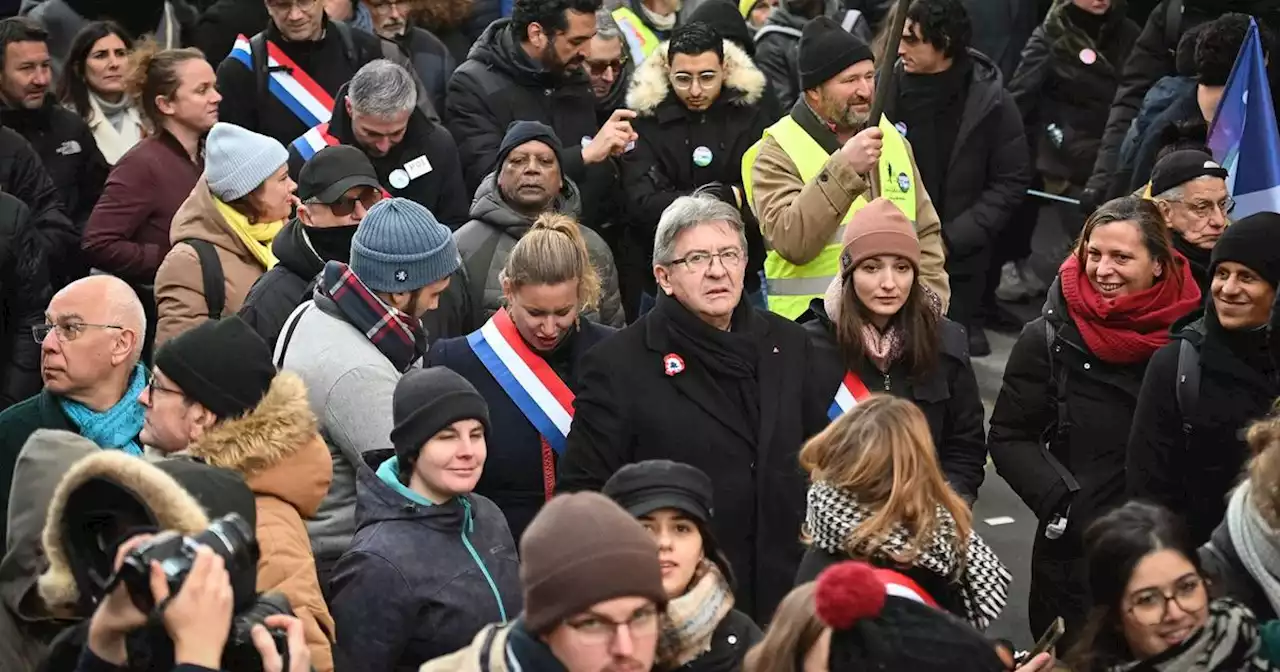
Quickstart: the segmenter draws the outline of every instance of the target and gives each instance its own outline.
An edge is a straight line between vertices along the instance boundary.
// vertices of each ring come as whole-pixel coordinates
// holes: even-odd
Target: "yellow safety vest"
[[[641,18],[628,7],[620,7],[612,12],[612,16],[619,27],[627,43],[632,62],[637,66],[658,46],[661,41],[655,33],[643,22]]]
[[[764,267],[769,310],[795,320],[807,309],[811,300],[823,295],[831,281],[840,271],[840,257],[845,226],[854,213],[869,202],[865,193],[855,200],[824,248],[814,260],[802,265],[793,264],[771,249],[767,254]],[[905,139],[886,118],[882,117],[879,126],[884,134],[884,145],[879,166],[879,183],[883,193],[877,194],[896,204],[914,224],[916,217],[916,202],[918,177],[911,174],[911,162]],[[830,155],[788,114],[764,132],[765,137],[772,136],[796,165],[801,179],[806,184],[812,182],[821,172]],[[763,136],[744,155],[742,167],[744,190],[748,202],[754,204],[752,193],[752,169],[764,140]]]

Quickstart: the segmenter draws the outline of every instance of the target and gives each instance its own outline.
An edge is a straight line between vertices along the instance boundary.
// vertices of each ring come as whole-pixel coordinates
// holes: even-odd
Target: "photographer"
[[[207,546],[197,548],[193,566],[178,592],[171,597],[164,572],[156,560],[150,563],[150,584],[158,618],[174,644],[174,671],[194,672],[218,669],[228,636],[233,604],[233,591],[224,559]],[[77,667],[77,672],[100,672],[123,669],[127,661],[126,635],[148,623],[148,616],[137,609],[124,583],[119,583],[100,603],[90,622],[88,641]],[[289,672],[305,672],[310,669],[310,658],[300,621],[294,617],[276,614],[266,619],[266,626],[284,629],[288,634]],[[263,669],[268,672],[283,672],[283,663],[272,639],[263,625],[254,625],[253,642],[263,659]],[[132,537],[121,546],[116,555],[114,567],[118,570],[127,554],[153,537],[145,534]],[[228,628],[208,627],[209,623],[228,623]]]

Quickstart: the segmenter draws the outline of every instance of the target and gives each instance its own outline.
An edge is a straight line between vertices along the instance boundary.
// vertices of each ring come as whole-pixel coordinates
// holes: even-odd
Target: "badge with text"
[[[672,353],[668,353],[663,359],[665,373],[669,376],[675,376],[685,370],[685,362],[678,354]]]
[[[711,164],[713,157],[712,151],[707,146],[698,146],[693,151],[692,158],[696,166],[701,167],[706,167]]]
[[[403,169],[395,169],[389,174],[388,179],[391,186],[396,189],[403,189],[409,185],[410,181],[409,174]]]
[[[404,165],[404,169],[408,176],[409,180],[413,180],[431,172],[433,168],[429,161],[424,154],[414,159]]]

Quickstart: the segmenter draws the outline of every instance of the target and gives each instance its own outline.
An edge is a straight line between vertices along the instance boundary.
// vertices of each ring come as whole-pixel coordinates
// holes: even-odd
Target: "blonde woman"
[[[853,558],[899,573],[905,584],[924,601],[956,614],[982,630],[995,620],[1005,604],[1011,576],[995,554],[972,529],[972,515],[965,501],[948,485],[938,463],[927,420],[919,408],[909,401],[885,395],[873,395],[859,402],[806,444],[800,453],[800,464],[810,475],[805,531],[810,544],[798,572],[798,582],[814,579],[825,567]]]
[[[582,311],[595,307],[600,297],[600,279],[591,261],[583,231],[571,217],[553,213],[541,214],[530,230],[516,242],[499,273],[504,305],[480,330],[467,336],[437,341],[428,354],[428,366],[447,366],[472,383],[488,403],[492,418],[489,461],[475,491],[491,499],[505,513],[513,538],[518,539],[544,502],[554,494],[557,461],[563,446],[577,385],[576,365],[587,350],[613,332],[612,328],[579,317]]]

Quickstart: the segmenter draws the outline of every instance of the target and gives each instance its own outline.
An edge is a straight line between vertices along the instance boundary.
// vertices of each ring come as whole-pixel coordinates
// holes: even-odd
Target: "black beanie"
[[[852,65],[865,60],[875,60],[871,48],[865,41],[844,29],[829,17],[821,16],[807,22],[802,32],[799,45],[798,66],[801,90],[809,90],[819,86]]]
[[[736,5],[728,0],[703,0],[690,15],[686,23],[703,22],[711,27],[725,39],[740,47],[751,57],[755,58],[755,45],[748,27]]]
[[[396,386],[393,395],[393,428],[391,438],[400,467],[416,461],[423,445],[442,429],[459,420],[472,419],[479,420],[488,434],[489,428],[489,416],[487,403],[470,382],[450,369],[442,366],[426,369],[414,369],[403,375]]]
[[[257,406],[268,390],[277,372],[273,362],[271,350],[259,335],[238,316],[233,315],[216,321],[210,320],[172,339],[159,348],[154,357],[155,366],[176,384],[187,397],[198,402],[221,419],[237,417]]]
[[[492,170],[499,173],[508,154],[517,147],[532,140],[539,140],[548,145],[556,154],[558,162],[563,169],[563,160],[560,141],[554,130],[548,125],[535,121],[513,121],[508,127],[499,147],[495,163]]]
[[[1256,273],[1274,288],[1280,286],[1280,214],[1269,212],[1259,212],[1231,223],[1213,247],[1209,271],[1211,278],[1219,262],[1228,261],[1240,263]]]

